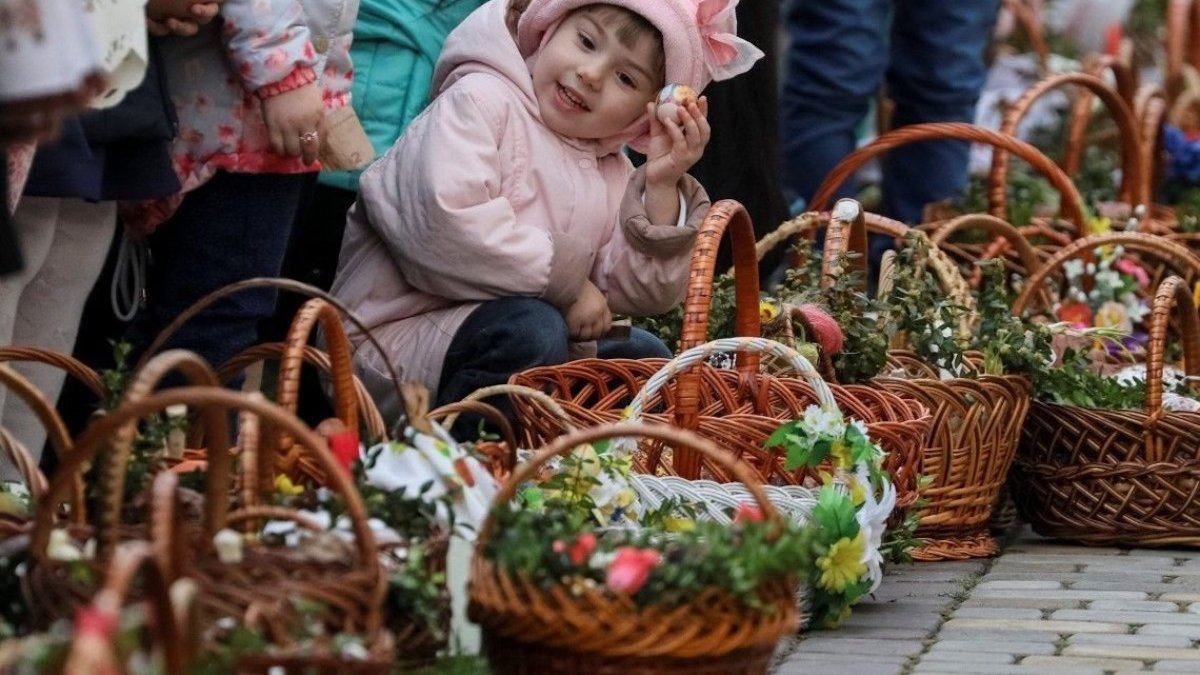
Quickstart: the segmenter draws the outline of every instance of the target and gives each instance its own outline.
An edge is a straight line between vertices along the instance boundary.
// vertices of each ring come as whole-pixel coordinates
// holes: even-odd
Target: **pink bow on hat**
[[[706,65],[711,78],[715,81],[726,80],[748,71],[765,54],[751,43],[737,36],[737,24],[735,10],[740,0],[698,0],[696,19],[702,38]]]

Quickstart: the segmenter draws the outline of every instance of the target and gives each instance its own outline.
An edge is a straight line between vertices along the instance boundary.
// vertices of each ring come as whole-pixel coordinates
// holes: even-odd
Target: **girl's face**
[[[646,104],[653,99],[661,85],[661,77],[655,65],[661,58],[659,45],[651,34],[643,33],[625,43],[618,36],[618,26],[585,8],[568,15],[539,53],[533,72],[533,85],[543,122],[556,133],[573,138],[596,139],[612,137],[624,130],[645,113]]]

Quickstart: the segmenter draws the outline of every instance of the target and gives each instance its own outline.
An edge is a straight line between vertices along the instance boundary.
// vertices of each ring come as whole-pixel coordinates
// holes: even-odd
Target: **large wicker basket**
[[[577,595],[560,587],[546,587],[498,568],[480,552],[485,550],[495,525],[491,515],[482,527],[471,571],[469,616],[483,628],[484,650],[494,672],[510,675],[530,674],[629,675],[719,673],[730,675],[766,674],[778,640],[796,629],[798,618],[794,605],[796,578],[780,578],[760,588],[760,597],[768,611],[746,609],[717,589],[706,590],[682,606],[637,608],[628,598],[609,595],[603,588],[586,589]],[[613,438],[638,437],[694,451],[742,481],[770,520],[780,517],[764,494],[756,474],[710,441],[672,427],[625,423],[588,428],[559,438],[515,471],[496,498],[495,505],[503,505],[548,461],[580,445]]]
[[[1159,288],[1154,299],[1148,355],[1147,411],[1092,409],[1034,401],[1027,419],[1012,476],[1013,497],[1021,514],[1039,533],[1089,544],[1160,545],[1200,545],[1200,501],[1194,499],[1200,474],[1200,415],[1162,411],[1162,371],[1168,326],[1174,323],[1181,329],[1188,373],[1194,373],[1200,358],[1200,333],[1188,283],[1179,277],[1169,277]],[[1024,311],[1036,287],[1065,260],[1105,244],[1121,244],[1130,249],[1149,251],[1173,263],[1173,267],[1197,275],[1200,259],[1168,240],[1134,232],[1083,239],[1062,250],[1060,257],[1031,278],[1025,292],[1014,302],[1014,312]]]
[[[661,389],[645,406],[647,421],[671,425],[696,432],[758,468],[765,483],[800,485],[811,475],[806,470],[786,471],[773,453],[763,449],[764,441],[781,423],[801,417],[807,406],[818,402],[811,385],[795,377],[782,378],[760,372],[758,355],[738,354],[736,370],[698,364],[679,374],[674,386]],[[728,225],[733,236],[737,287],[736,331],[740,336],[760,336],[759,294],[752,225],[743,208],[734,201],[722,201],[712,207],[699,233],[692,263],[685,306],[682,345],[684,350],[706,343],[716,249]],[[581,427],[623,420],[624,409],[666,363],[665,359],[615,360],[587,359],[558,366],[533,369],[513,376],[512,382],[549,393]],[[869,386],[831,386],[835,401],[846,417],[864,420],[871,434],[889,454],[885,465],[897,487],[899,513],[916,502],[916,465],[930,419],[928,411],[918,403]],[[704,461],[701,455],[682,449],[669,457],[661,454],[643,469],[649,472],[673,474],[690,480],[708,476],[722,482],[731,478],[720,464]],[[561,434],[561,421],[540,406],[515,398],[513,402],[530,447],[538,447]]]
[[[890,366],[905,373],[903,377],[873,377],[872,384],[925,405],[932,412],[932,423],[920,455],[919,472],[932,481],[921,493],[925,502],[917,534],[923,542],[912,554],[916,560],[960,559],[996,555],[999,546],[987,527],[1014,456],[1021,425],[1029,405],[1030,385],[1025,378],[1009,375],[990,375],[941,379],[936,368],[922,362],[914,353],[894,349],[889,355]],[[902,240],[910,229],[890,219],[863,213],[856,201],[841,200],[831,215],[809,214],[809,218],[791,221],[761,241],[758,250],[760,257],[775,243],[802,232],[808,235],[828,222],[823,261],[822,285],[831,281],[840,251],[855,248],[863,265],[868,231]],[[934,270],[945,292],[973,315],[974,301],[957,268],[932,245],[929,266]],[[985,224],[1000,234],[1013,235],[998,222]],[[959,331],[970,332],[977,317],[969,317]],[[1030,251],[1023,251],[1031,264],[1036,264]]]
[[[373,654],[390,655],[391,643],[381,625],[381,607],[384,585],[376,546],[360,496],[319,437],[292,416],[257,395],[247,395],[209,387],[183,387],[134,399],[94,422],[83,434],[48,486],[46,504],[54,504],[83,465],[93,460],[100,446],[113,445],[113,454],[127,454],[127,425],[172,405],[185,404],[195,409],[208,429],[209,445],[202,516],[199,523],[187,518],[173,472],[158,473],[151,493],[149,535],[169,577],[187,576],[198,585],[197,616],[203,626],[226,616],[260,627],[269,638],[286,647],[291,598],[305,598],[321,605],[321,619],[330,633],[342,631],[363,635]],[[305,517],[292,510],[236,500],[231,469],[234,457],[228,450],[227,413],[234,409],[256,417],[264,428],[263,440],[273,438],[272,429],[283,429],[318,460],[331,478],[329,487],[344,500],[354,537],[334,559],[283,548],[246,543],[242,562],[222,562],[216,554],[212,535],[225,528],[237,528],[267,519],[289,519],[310,527]],[[55,508],[40,508],[37,513],[30,544],[30,574],[62,576],[62,565],[47,557],[47,543],[55,523]],[[110,541],[117,517],[110,514],[102,519],[96,535],[100,542]],[[242,495],[253,494],[260,481],[243,477]]]

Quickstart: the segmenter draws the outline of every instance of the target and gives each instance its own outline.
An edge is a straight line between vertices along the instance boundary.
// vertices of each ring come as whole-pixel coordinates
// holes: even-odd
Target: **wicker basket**
[[[921,453],[919,472],[933,481],[921,493],[925,501],[917,534],[923,542],[912,554],[916,560],[962,559],[995,555],[999,549],[987,526],[1013,459],[1021,425],[1029,405],[1030,385],[1025,378],[1010,375],[941,379],[937,369],[925,364],[912,352],[892,350],[889,355],[890,365],[907,373],[905,377],[876,377],[871,382],[895,394],[919,401],[932,412],[933,421]],[[842,249],[855,248],[863,263],[868,231],[902,240],[910,230],[904,225],[879,216],[867,217],[855,201],[842,199],[829,217],[810,214],[808,221],[792,221],[759,243],[759,256],[766,254],[771,243],[790,238],[795,231],[810,234],[824,222],[828,222],[823,259],[822,285],[832,281],[833,267]],[[969,287],[953,264],[932,245],[928,262],[946,292],[956,303],[968,308],[968,317],[958,331],[970,335],[977,320]],[[1002,235],[1012,235],[1001,226],[989,220],[983,225]]]
[[[469,617],[483,628],[485,652],[494,672],[510,674],[639,674],[691,673],[766,674],[778,640],[794,631],[798,620],[794,606],[795,578],[781,578],[760,588],[760,598],[772,611],[747,610],[734,602],[723,592],[713,589],[701,593],[685,606],[635,608],[627,598],[609,596],[603,589],[590,589],[576,595],[557,587],[546,588],[526,578],[501,570],[481,554],[492,535],[494,524],[491,515],[482,528],[471,570]],[[743,481],[769,520],[780,517],[762,491],[755,472],[731,459],[728,453],[707,440],[678,429],[634,423],[591,427],[562,437],[518,468],[496,497],[496,505],[508,502],[524,480],[531,478],[542,465],[580,445],[613,438],[638,437],[680,448],[689,448]]]
[[[71,443],[66,427],[50,402],[27,380],[11,368],[0,364],[0,386],[23,400],[40,420],[55,451],[64,455],[70,451]],[[37,463],[22,444],[4,428],[0,426],[0,456],[6,458],[17,471],[23,484],[29,492],[34,509],[43,498],[47,487],[46,478],[39,469]],[[29,519],[10,514],[0,514],[0,542],[26,531],[30,523]],[[78,488],[72,490],[73,508],[82,508],[82,490]]]
[[[692,430],[759,468],[766,483],[799,485],[810,475],[805,471],[788,471],[762,446],[769,435],[784,422],[799,418],[807,406],[818,402],[811,385],[794,377],[782,378],[760,373],[758,355],[738,354],[736,371],[698,364],[680,373],[673,387],[664,388],[645,404],[645,420]],[[756,337],[760,334],[759,293],[751,224],[743,208],[734,201],[721,201],[712,207],[701,229],[693,257],[685,306],[682,345],[684,350],[705,343],[717,246],[727,225],[731,227],[737,271],[737,302],[736,327],[738,335]],[[623,420],[624,409],[666,363],[663,359],[631,360],[586,359],[558,366],[533,369],[513,376],[512,382],[543,391],[555,399],[576,423],[582,427]],[[893,477],[899,496],[898,513],[910,507],[916,500],[916,465],[930,418],[924,406],[876,388],[862,386],[831,387],[834,398],[845,416],[865,421],[871,434],[888,453],[885,467]],[[720,482],[731,478],[720,464],[702,461],[702,456],[683,450],[672,455],[670,463],[654,461],[643,467],[647,472],[672,474],[689,479],[710,477]],[[542,408],[517,398],[513,403],[530,448],[540,446],[561,434],[561,422]]]
[[[386,632],[381,630],[381,605],[385,581],[381,571],[377,549],[360,496],[319,437],[290,415],[256,395],[247,395],[209,387],[184,387],[146,396],[124,405],[94,422],[82,435],[48,488],[47,503],[54,504],[77,472],[94,457],[101,445],[112,444],[115,454],[127,453],[126,425],[171,405],[184,404],[194,408],[208,428],[210,442],[202,522],[188,523],[173,472],[162,472],[155,477],[151,500],[150,538],[169,577],[186,576],[198,584],[197,609],[202,626],[228,615],[262,627],[268,637],[287,647],[290,598],[306,598],[320,604],[325,610],[321,616],[329,633],[344,631],[362,634],[377,655],[392,649]],[[338,555],[319,557],[292,549],[246,544],[241,563],[223,563],[217,558],[212,536],[222,529],[265,519],[289,518],[305,525],[306,519],[293,510],[249,504],[230,513],[233,457],[228,451],[226,417],[229,410],[239,410],[257,416],[264,428],[263,439],[271,439],[273,428],[281,428],[316,457],[331,478],[330,487],[344,500],[354,535],[354,546],[344,545]],[[29,576],[63,574],[63,566],[47,557],[47,545],[55,519],[55,509],[43,508],[39,509],[31,536]],[[117,519],[111,513],[100,521],[109,529]],[[99,541],[112,540],[112,536],[101,528],[96,534]]]
[[[1195,498],[1200,486],[1200,414],[1171,412],[1162,409],[1162,372],[1168,325],[1172,313],[1182,326],[1186,366],[1189,376],[1200,372],[1200,326],[1187,284],[1177,277],[1170,277],[1159,287],[1154,303],[1149,350],[1147,411],[1090,409],[1034,402],[1026,423],[1021,451],[1014,466],[1013,483],[1017,507],[1039,534],[1094,545],[1161,546],[1200,546],[1200,500]]]

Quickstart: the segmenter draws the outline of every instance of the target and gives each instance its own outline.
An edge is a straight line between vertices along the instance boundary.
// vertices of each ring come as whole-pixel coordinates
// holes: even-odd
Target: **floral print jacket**
[[[219,18],[192,37],[169,37],[160,39],[167,79],[180,124],[172,151],[174,163],[185,193],[202,185],[219,170],[250,173],[301,173],[318,171],[320,164],[305,165],[301,159],[272,153],[261,109],[261,100],[316,81],[322,88],[327,111],[348,105],[353,72],[349,51],[359,0],[225,0]],[[183,198],[179,197],[129,210],[124,215],[135,229],[147,232],[170,216]]]

